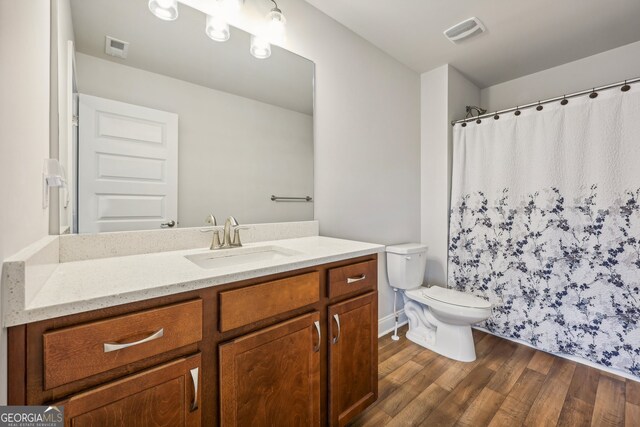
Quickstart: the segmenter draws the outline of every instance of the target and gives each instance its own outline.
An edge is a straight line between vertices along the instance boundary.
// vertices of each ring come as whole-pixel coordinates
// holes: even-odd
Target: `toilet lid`
[[[451,289],[444,288],[439,286],[434,286],[424,289],[422,292],[424,296],[435,300],[454,305],[472,308],[491,308],[490,302],[476,296]]]

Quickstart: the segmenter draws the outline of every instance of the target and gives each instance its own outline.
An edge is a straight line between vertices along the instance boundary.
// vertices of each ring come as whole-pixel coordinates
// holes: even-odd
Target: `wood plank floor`
[[[640,383],[564,359],[475,330],[477,360],[470,363],[453,361],[423,348],[407,340],[404,336],[407,327],[401,328],[401,341],[392,341],[389,334],[379,339],[379,400],[352,422],[350,426],[464,426],[468,427],[495,426],[611,426],[640,427]]]

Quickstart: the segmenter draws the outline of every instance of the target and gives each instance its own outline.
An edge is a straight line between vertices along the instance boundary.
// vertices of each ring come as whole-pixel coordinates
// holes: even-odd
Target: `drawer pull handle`
[[[365,274],[363,274],[357,277],[351,277],[347,278],[347,284],[349,284],[360,281],[367,279]]]
[[[332,339],[333,344],[337,344],[340,337],[340,323],[338,314],[334,314],[333,317],[337,325],[337,335]]]
[[[141,344],[163,337],[164,331],[163,327],[161,329],[149,336],[143,339],[134,342],[121,344],[119,343],[104,343],[104,351],[105,353],[119,350],[134,346]]]
[[[198,378],[199,368],[194,368],[190,370],[190,372],[194,388],[194,394],[193,401],[191,405],[191,409],[190,409],[192,412],[198,409]]]
[[[316,346],[314,346],[313,351],[313,352],[317,352],[320,350],[321,344],[321,331],[319,321],[314,321],[314,324],[317,332],[318,338],[318,342]]]

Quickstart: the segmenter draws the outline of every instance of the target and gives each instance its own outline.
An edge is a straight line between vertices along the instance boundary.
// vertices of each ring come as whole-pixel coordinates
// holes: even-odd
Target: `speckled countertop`
[[[243,248],[256,248],[275,247],[290,251],[290,255],[273,260],[264,260],[210,269],[203,268],[184,257],[211,252],[207,249],[193,249],[66,262],[55,265],[50,276],[36,292],[21,307],[17,303],[5,308],[4,325],[11,326],[164,296],[317,265],[381,252],[385,246],[373,244],[318,236],[249,243]],[[18,280],[7,280],[5,286],[25,286]]]

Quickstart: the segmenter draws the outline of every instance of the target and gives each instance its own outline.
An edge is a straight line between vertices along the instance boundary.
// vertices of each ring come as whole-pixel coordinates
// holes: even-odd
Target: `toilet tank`
[[[387,266],[387,273],[390,285],[394,288],[401,289],[413,289],[422,285],[424,278],[426,267],[426,258],[427,246],[416,243],[408,243],[404,244],[386,246]]]

